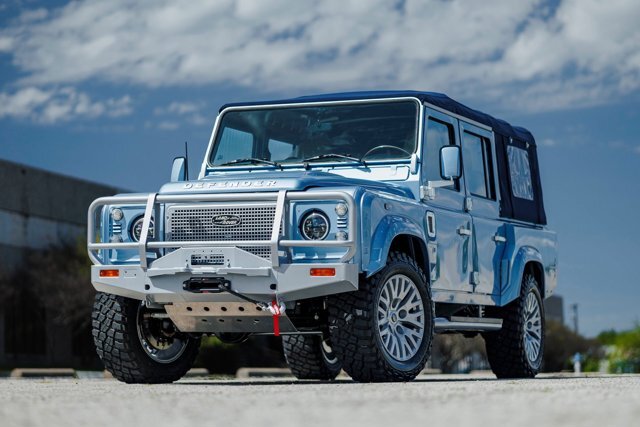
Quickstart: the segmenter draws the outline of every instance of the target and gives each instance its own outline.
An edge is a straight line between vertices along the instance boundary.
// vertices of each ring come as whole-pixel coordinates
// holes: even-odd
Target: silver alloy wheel
[[[416,284],[406,276],[399,273],[389,278],[382,287],[377,304],[377,320],[379,336],[387,353],[395,360],[403,362],[409,360],[417,354],[423,341],[425,326],[425,313],[422,297]]]
[[[158,318],[152,317],[152,313],[141,304],[138,310],[137,327],[138,337],[143,349],[151,359],[159,363],[166,364],[173,362],[179,358],[184,352],[188,344],[188,340],[175,330],[175,327],[169,319]],[[172,331],[163,327],[163,322],[169,322],[173,329]]]
[[[524,308],[524,319],[525,323],[524,328],[524,336],[523,336],[525,351],[528,361],[533,365],[535,365],[540,353],[542,340],[542,318],[539,300],[534,292],[530,291],[526,298]]]

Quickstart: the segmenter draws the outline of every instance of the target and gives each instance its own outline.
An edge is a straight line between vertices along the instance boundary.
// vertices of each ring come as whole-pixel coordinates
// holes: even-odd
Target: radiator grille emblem
[[[224,214],[222,215],[217,215],[213,216],[212,220],[212,224],[217,227],[232,227],[240,225],[242,222],[241,216],[235,215]]]

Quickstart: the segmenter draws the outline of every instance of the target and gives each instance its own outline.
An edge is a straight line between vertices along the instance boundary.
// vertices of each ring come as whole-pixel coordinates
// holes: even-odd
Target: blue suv
[[[190,181],[185,157],[174,160],[170,182],[152,194],[126,194],[97,199],[89,209],[88,250],[92,263],[92,282],[97,291],[93,315],[93,333],[99,357],[117,379],[130,383],[165,383],[179,379],[192,367],[202,335],[214,335],[224,342],[239,343],[255,333],[281,335],[287,363],[297,378],[331,380],[343,369],[356,381],[406,381],[415,378],[428,362],[434,333],[482,334],[492,370],[500,378],[533,377],[540,371],[544,347],[544,299],[555,291],[557,267],[556,234],[547,229],[535,140],[529,131],[469,108],[440,93],[397,91],[342,93],[275,101],[228,104],[220,110],[198,178]]]

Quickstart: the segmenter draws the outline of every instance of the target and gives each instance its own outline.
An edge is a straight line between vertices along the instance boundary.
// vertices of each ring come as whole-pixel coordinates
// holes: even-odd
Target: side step
[[[490,318],[460,317],[453,316],[449,318],[439,317],[434,319],[434,328],[435,332],[464,331],[479,332],[500,330],[502,327],[502,319]]]

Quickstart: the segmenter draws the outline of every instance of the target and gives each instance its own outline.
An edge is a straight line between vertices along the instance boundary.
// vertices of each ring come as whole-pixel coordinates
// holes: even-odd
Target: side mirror
[[[178,182],[187,180],[186,158],[184,157],[178,157],[173,160],[171,175],[171,182]]]
[[[453,180],[461,177],[460,146],[449,145],[441,148],[440,151],[440,173],[442,178],[446,180]]]

